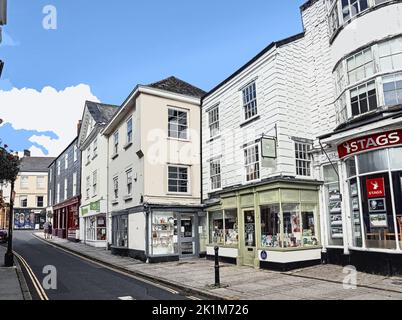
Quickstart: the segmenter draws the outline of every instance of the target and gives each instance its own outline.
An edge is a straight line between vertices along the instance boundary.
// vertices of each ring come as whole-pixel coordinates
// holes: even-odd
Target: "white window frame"
[[[211,191],[215,191],[223,189],[222,188],[222,173],[221,158],[214,158],[209,161],[210,167],[210,187]],[[213,170],[212,170],[214,165],[218,165],[219,167],[219,173],[217,173],[213,174]],[[219,180],[216,180],[215,182],[215,178],[219,178]],[[218,182],[216,185],[213,183]],[[219,183],[219,187],[218,185]]]
[[[91,177],[89,176],[87,176],[86,179],[86,199],[88,200],[90,197],[90,181]]]
[[[36,185],[37,189],[46,189],[46,176],[37,176],[36,179]],[[42,183],[39,182],[42,180]]]
[[[295,155],[295,163],[296,175],[300,177],[312,177],[312,157],[310,153],[312,149],[313,145],[311,143],[300,141],[294,141]],[[298,165],[299,161],[300,162],[307,165],[305,169],[304,166],[300,166]],[[300,152],[301,154],[305,155],[305,159],[304,156],[300,157]],[[303,170],[306,170],[306,174],[303,173]],[[303,150],[306,149],[305,151]]]
[[[250,183],[258,181],[262,180],[261,179],[261,152],[260,143],[254,143],[252,144],[247,146],[243,148],[244,166],[244,179],[245,183]],[[249,180],[248,177],[248,168],[254,166],[258,164],[257,177],[257,178]],[[256,161],[248,163],[249,158],[248,151],[252,149],[257,150],[258,159],[256,159]],[[254,154],[255,156],[255,151]]]
[[[400,70],[400,66],[398,69],[396,65],[395,66],[396,58],[397,57],[399,57],[399,59],[402,59],[402,49],[400,48],[396,51],[393,50],[393,42],[402,42],[402,35],[397,37],[378,44],[378,61],[379,67],[381,70],[381,72],[384,72]],[[388,69],[383,67],[382,60],[382,59],[386,58],[390,58],[392,67]],[[387,54],[383,54],[382,51],[382,47],[385,47],[383,46],[387,46],[388,51]]]
[[[349,13],[348,18],[345,18],[344,12],[344,8],[342,5],[342,0],[341,3],[340,7],[342,14],[342,18],[343,24],[351,20],[363,12],[370,9],[370,0],[348,0],[348,6],[347,4],[348,11]],[[367,8],[363,10],[361,8],[361,1],[367,1]],[[358,4],[358,12],[354,12],[354,8],[352,4],[355,2],[359,3]]]
[[[242,111],[243,119],[244,121],[248,121],[256,117],[258,117],[258,107],[257,86],[256,81],[253,81],[243,88],[241,89],[242,99]]]
[[[131,116],[126,122],[127,130],[126,141],[127,139],[126,143],[127,145],[133,142],[133,119]],[[129,130],[129,123],[131,123],[131,130]]]
[[[113,179],[113,198],[116,202],[118,200],[119,196],[119,180],[118,176],[115,176]]]
[[[68,199],[68,180],[69,179],[65,178],[64,183],[64,200]]]
[[[190,114],[189,110],[175,107],[169,107],[168,110],[168,138],[183,141],[189,141],[190,139],[190,131],[189,133],[190,126],[189,128],[190,122]],[[170,113],[171,111],[186,114],[186,125],[180,125],[180,126],[184,127],[185,126],[186,127],[185,132],[185,137],[180,137],[179,125],[179,114],[176,118],[175,116],[175,121],[170,122]],[[177,132],[176,130],[172,131],[170,129],[170,124],[176,125],[177,127]],[[172,135],[173,133],[177,133],[177,137]]]
[[[167,193],[170,194],[183,195],[187,195],[191,194],[191,176],[190,178],[191,171],[191,167],[189,166],[183,165],[179,165],[171,164],[167,166]],[[169,188],[169,181],[171,180],[175,180],[177,185],[178,191],[179,189],[179,181],[185,180],[181,179],[178,179],[180,178],[174,179],[170,179],[169,176],[169,169],[171,168],[176,168],[183,169],[187,169],[187,190],[186,192],[174,191],[170,191]]]
[[[87,149],[87,164],[89,164],[91,160],[91,145],[89,145]]]
[[[130,169],[126,171],[126,194],[127,196],[131,196],[133,192],[133,171],[134,170]],[[129,187],[131,184],[131,190],[128,189],[130,189]],[[130,176],[131,174],[131,177]],[[130,180],[131,179],[131,182]]]
[[[27,176],[21,176],[21,180],[20,183],[21,189],[29,189],[29,177]]]
[[[73,159],[75,163],[78,159],[78,149],[77,145],[74,145],[74,159]]]
[[[27,208],[28,206],[28,195],[22,195],[19,197],[20,201],[20,207],[23,208]],[[26,206],[24,206],[22,202],[24,201],[22,200],[26,200]]]
[[[98,196],[97,195],[98,183],[98,174],[97,170],[95,170],[92,175],[92,197]]]
[[[219,136],[220,132],[220,110],[219,105],[217,105],[208,110],[208,120],[209,124],[210,138],[213,138]]]
[[[393,93],[397,94],[397,91],[401,91],[402,89],[396,88],[396,83],[401,81],[402,79],[402,72],[398,72],[400,73],[396,73],[386,76],[382,77],[382,80],[384,103],[385,106],[394,106],[391,104],[387,104],[386,102],[386,98],[385,96],[387,92],[395,92]],[[385,85],[387,84],[391,84],[391,83],[395,85],[395,90],[385,90]],[[395,105],[402,104],[402,96],[400,102],[398,97],[397,95],[397,102]]]
[[[64,158],[65,164],[65,170],[69,169],[68,168],[68,166],[69,156],[67,152],[65,155],[65,160]]]
[[[372,47],[368,47],[347,58],[346,60],[348,84],[353,85],[362,81],[367,78],[373,76],[376,72],[375,68],[374,57]],[[357,61],[359,56],[362,56],[362,58],[365,61],[359,65],[357,65]],[[357,77],[359,71],[363,71],[364,74],[362,78]],[[355,74],[355,80],[351,79],[352,74]],[[371,75],[369,72],[371,65]],[[353,67],[349,67],[351,66],[353,60]],[[369,60],[366,60],[368,56]]]
[[[113,135],[113,152],[114,150],[113,154],[116,155],[118,154],[119,148],[118,150],[119,142],[119,131],[116,131]]]
[[[77,174],[75,171],[73,174],[73,196],[76,196],[77,194]]]
[[[57,162],[57,175],[59,176],[61,173],[61,162],[59,159]]]
[[[98,141],[97,137],[95,137],[93,143],[93,151],[92,149],[93,154],[93,158],[95,158],[98,154]]]
[[[60,183],[58,183],[57,186],[57,193],[56,197],[57,203],[60,203]]]
[[[49,206],[52,206],[53,202],[52,195],[52,189],[49,189],[49,199],[48,200]]]
[[[350,89],[349,94],[350,92],[350,113],[352,117],[358,117],[365,114],[372,112],[376,110],[380,107],[379,98],[379,91],[377,87],[377,83],[375,79],[374,80],[368,81],[358,86],[356,86]],[[356,97],[359,97],[361,94],[360,93],[360,89],[362,88],[365,87],[365,91],[367,100],[367,106],[368,110],[365,112],[361,112],[361,99],[359,98],[357,99],[359,110],[359,114],[355,115],[353,114],[352,99],[355,98],[355,97],[352,97],[352,92],[357,91],[357,93]],[[376,92],[376,107],[375,109],[371,109],[370,104],[370,99],[368,87],[372,84],[374,84],[374,88]]]

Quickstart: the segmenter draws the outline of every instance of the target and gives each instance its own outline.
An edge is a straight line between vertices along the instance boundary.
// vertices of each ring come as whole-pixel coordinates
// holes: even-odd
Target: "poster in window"
[[[368,198],[374,198],[385,197],[385,179],[383,178],[375,178],[373,179],[367,179],[366,182],[367,192]]]
[[[331,226],[337,226],[342,225],[342,215],[340,214],[334,214],[332,215],[331,216]]]
[[[342,226],[338,227],[335,227],[331,228],[331,235],[332,239],[336,239],[343,238],[343,231]]]
[[[351,192],[351,196],[357,196],[358,194],[357,184],[355,183],[350,185]]]
[[[385,213],[381,213],[383,214],[370,214],[370,224],[372,228],[388,228],[387,214]]]
[[[336,213],[340,213],[341,211],[341,202],[332,202],[329,204],[330,212],[331,214]]]
[[[386,211],[386,203],[385,198],[380,198],[378,199],[370,199],[369,202],[369,211],[372,212],[382,212]]]

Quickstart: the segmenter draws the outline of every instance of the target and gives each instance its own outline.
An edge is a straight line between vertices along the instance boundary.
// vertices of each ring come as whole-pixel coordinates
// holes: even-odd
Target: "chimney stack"
[[[77,125],[77,135],[79,136],[82,124],[82,120],[79,120],[78,124]]]
[[[24,157],[31,157],[31,152],[28,150],[24,150]]]

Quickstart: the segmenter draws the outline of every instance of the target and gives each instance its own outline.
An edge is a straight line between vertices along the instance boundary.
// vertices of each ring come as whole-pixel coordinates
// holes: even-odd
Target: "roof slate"
[[[206,92],[201,89],[194,86],[188,83],[173,76],[170,77],[165,79],[148,85],[146,86],[150,87],[171,92],[190,96],[200,98],[206,94]]]
[[[98,123],[108,123],[113,117],[118,110],[119,106],[105,104],[88,101],[87,100],[86,104],[89,111],[93,117],[97,124]]]
[[[20,172],[47,172],[48,170],[48,166],[56,159],[52,157],[25,157],[21,159]]]

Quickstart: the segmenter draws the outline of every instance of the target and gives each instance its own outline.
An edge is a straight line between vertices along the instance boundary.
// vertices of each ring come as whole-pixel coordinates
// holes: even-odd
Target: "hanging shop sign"
[[[272,137],[265,137],[261,139],[262,149],[262,158],[271,159],[276,159],[277,157],[277,142],[276,138]]]
[[[367,194],[369,199],[376,198],[385,197],[385,182],[384,178],[375,178],[373,179],[368,179],[366,180]]]
[[[395,146],[402,145],[402,130],[395,130],[387,132],[375,134],[363,137],[356,138],[348,141],[338,146],[338,150],[339,158],[343,158],[359,153],[363,152],[382,148]]]

